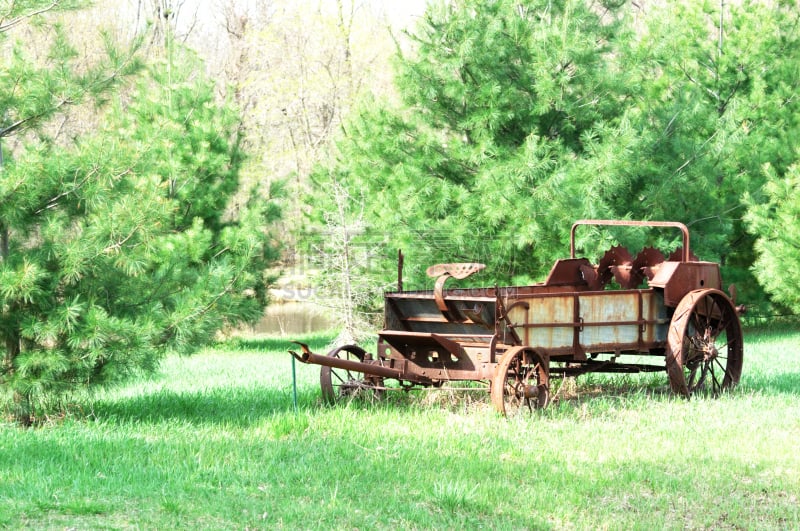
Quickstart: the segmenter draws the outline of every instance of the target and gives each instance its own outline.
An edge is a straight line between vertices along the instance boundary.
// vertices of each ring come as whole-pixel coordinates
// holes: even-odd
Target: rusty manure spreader
[[[363,391],[382,392],[386,390],[438,387],[448,381],[473,381],[486,383],[494,406],[503,415],[545,407],[550,399],[550,378],[556,376],[576,376],[591,372],[626,373],[666,371],[672,391],[686,397],[701,392],[716,395],[738,383],[742,369],[743,343],[739,314],[742,310],[722,289],[718,263],[699,261],[691,252],[688,228],[681,223],[602,220],[580,220],[571,227],[569,258],[556,260],[544,282],[526,286],[470,288],[444,288],[449,279],[463,279],[486,266],[474,263],[439,264],[428,268],[427,275],[436,279],[433,290],[389,292],[384,295],[384,328],[378,333],[377,354],[371,354],[355,344],[337,347],[325,356],[312,353],[304,343],[300,354],[291,352],[299,361],[321,365],[320,381],[324,399],[331,401]],[[596,264],[575,256],[575,230],[582,225],[664,228],[680,229],[683,245],[667,256],[649,246],[635,256],[619,245],[608,250]],[[396,380],[400,386],[386,386],[386,380]]]

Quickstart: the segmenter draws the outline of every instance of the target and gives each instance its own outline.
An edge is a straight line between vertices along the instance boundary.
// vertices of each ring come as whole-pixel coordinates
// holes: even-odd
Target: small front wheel
[[[492,403],[501,414],[507,416],[514,415],[522,411],[531,412],[535,409],[545,408],[549,402],[549,363],[548,358],[533,349],[525,347],[514,347],[505,353],[498,364],[492,381],[491,392]]]
[[[382,395],[383,387],[383,378],[375,376],[370,376],[350,370],[322,366],[320,373],[320,382],[323,398],[328,404],[334,404],[339,398],[362,396],[360,397],[378,398]],[[368,357],[367,351],[355,345],[346,345],[334,349],[328,353],[328,356],[362,362]]]

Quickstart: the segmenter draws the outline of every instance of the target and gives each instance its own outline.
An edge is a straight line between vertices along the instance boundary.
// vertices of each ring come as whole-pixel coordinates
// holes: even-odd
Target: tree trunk
[[[21,352],[20,331],[16,325],[12,325],[5,333],[5,344],[2,369],[0,375],[3,381],[14,374],[14,362]],[[15,407],[13,413],[16,421],[20,424],[27,427],[33,424],[33,418],[30,408],[30,403],[27,397],[15,390],[13,399]],[[0,262],[7,261],[9,254],[9,245],[10,233],[9,229],[5,223],[0,223]],[[12,311],[4,311],[2,314],[3,321],[8,322]]]
[[[13,370],[13,362],[20,352],[20,339],[18,330],[12,326],[5,335],[5,351],[3,359],[3,373],[10,374]],[[6,262],[9,255],[9,229],[5,223],[0,222],[0,262]],[[2,313],[3,321],[7,322],[10,316],[10,312],[4,311]]]

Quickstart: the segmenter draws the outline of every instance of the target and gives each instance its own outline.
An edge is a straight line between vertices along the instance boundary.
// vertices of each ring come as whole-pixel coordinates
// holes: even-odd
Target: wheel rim
[[[351,370],[322,366],[320,373],[320,382],[323,398],[327,403],[332,404],[341,398],[363,396],[375,397],[381,393],[378,388],[382,387],[383,379],[379,377],[367,376]],[[355,345],[347,345],[333,349],[327,356],[363,362],[367,355],[366,351]]]
[[[500,413],[507,416],[511,416],[524,412],[529,412],[546,407],[549,402],[549,372],[547,362],[544,357],[534,350],[520,347],[515,347],[505,354],[496,368],[496,372],[492,383],[491,396],[493,404]]]
[[[716,396],[737,384],[741,374],[743,354],[743,345],[740,321],[731,300],[720,290],[699,290],[690,293],[683,298],[676,309],[670,326],[666,356],[667,370],[673,391],[687,397],[701,392]]]

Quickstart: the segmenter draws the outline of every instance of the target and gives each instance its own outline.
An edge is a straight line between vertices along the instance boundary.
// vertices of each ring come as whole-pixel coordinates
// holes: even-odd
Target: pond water
[[[263,318],[253,326],[241,331],[247,333],[277,335],[304,334],[332,329],[337,325],[329,316],[330,310],[312,302],[300,301],[274,301],[267,307]]]

